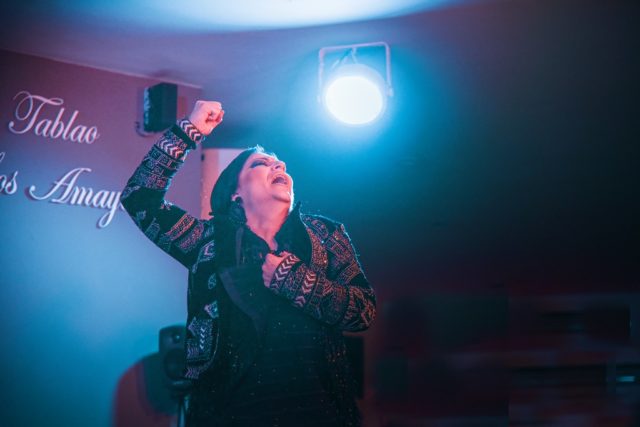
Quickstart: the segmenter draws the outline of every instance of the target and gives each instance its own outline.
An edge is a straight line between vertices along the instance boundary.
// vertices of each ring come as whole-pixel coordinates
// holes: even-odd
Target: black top
[[[223,323],[226,340],[221,350],[218,371],[224,374],[202,378],[192,398],[196,406],[191,411],[202,413],[203,419],[191,425],[221,425],[274,426],[297,425],[330,426],[355,424],[356,419],[346,423],[346,413],[354,410],[354,395],[349,396],[350,402],[337,402],[337,395],[331,386],[329,363],[325,350],[327,326],[292,307],[288,302],[268,291],[262,281],[261,266],[270,249],[266,242],[244,225],[229,237],[241,236],[238,242],[241,247],[238,264],[220,268],[220,277],[227,296],[219,299],[229,320]],[[297,254],[308,263],[311,252],[311,245],[296,207],[276,236],[278,252],[285,251]],[[221,243],[217,247],[225,247],[227,253],[234,253],[235,237]],[[222,388],[224,384],[224,393],[211,393],[212,388]],[[339,404],[351,406],[351,411]],[[209,409],[200,408],[205,404]]]

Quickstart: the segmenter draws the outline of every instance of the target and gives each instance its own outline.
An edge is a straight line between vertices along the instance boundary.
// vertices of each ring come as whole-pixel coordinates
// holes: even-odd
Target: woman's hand
[[[265,287],[269,288],[274,275],[275,271],[278,266],[283,260],[286,256],[291,255],[287,252],[282,252],[280,256],[274,255],[270,253],[266,255],[264,262],[262,266],[262,274],[263,280]]]
[[[212,132],[214,128],[222,122],[224,114],[221,103],[216,101],[208,101],[198,100],[188,118],[191,123],[203,134],[207,136]]]

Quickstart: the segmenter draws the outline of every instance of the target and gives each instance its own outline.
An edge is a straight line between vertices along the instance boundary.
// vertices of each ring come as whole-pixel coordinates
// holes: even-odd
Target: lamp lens
[[[334,117],[343,122],[352,125],[361,125],[369,123],[373,121],[379,117],[384,109],[385,98],[379,85],[364,76],[356,75],[345,75],[336,78],[326,86],[324,96],[325,106]]]

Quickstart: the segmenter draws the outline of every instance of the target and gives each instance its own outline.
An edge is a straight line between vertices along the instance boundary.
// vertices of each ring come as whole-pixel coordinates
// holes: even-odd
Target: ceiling
[[[211,63],[217,58],[224,58],[228,69],[234,69],[234,52],[242,56],[238,73],[247,65],[246,58],[252,55],[277,54],[279,62],[289,59],[290,48],[300,44],[286,29],[316,28],[315,34],[323,33],[321,28],[329,25],[368,21],[405,16],[454,5],[474,3],[479,0],[326,0],[313,2],[301,0],[236,0],[232,2],[220,0],[190,0],[179,2],[164,0],[143,0],[131,1],[119,0],[73,1],[51,0],[7,0],[0,5],[0,48],[12,50],[102,68],[170,79],[205,87],[212,81]],[[316,50],[322,46],[310,44]],[[352,42],[340,39],[341,43]]]
[[[311,2],[302,0],[236,0],[232,2],[221,0],[190,0],[179,2],[168,0],[146,0],[128,1],[124,0],[64,1],[33,0],[29,2],[10,1],[7,6],[16,11],[35,16],[39,15],[64,20],[68,23],[75,21],[105,22],[164,31],[233,31],[298,27],[349,22],[370,19],[405,15],[459,2],[462,0],[329,0]]]

